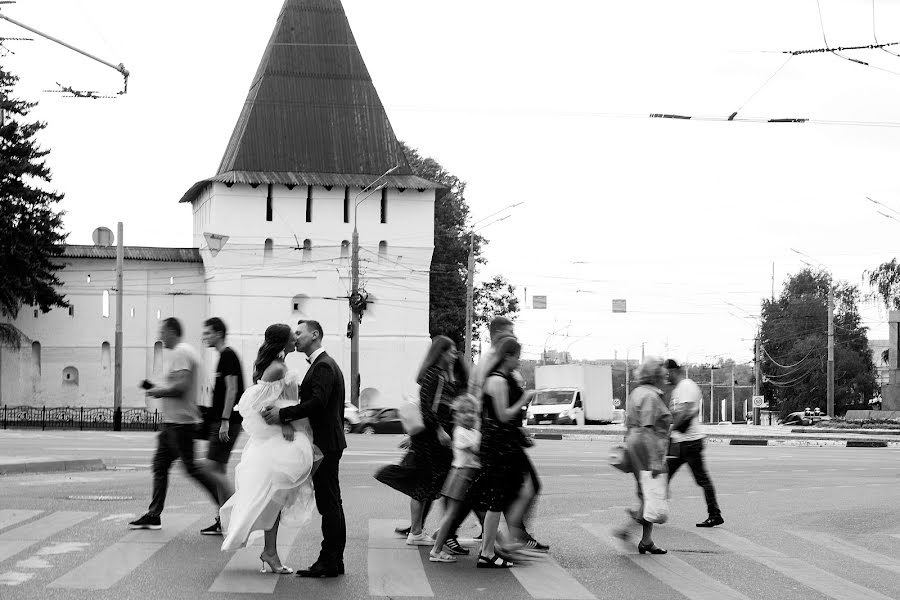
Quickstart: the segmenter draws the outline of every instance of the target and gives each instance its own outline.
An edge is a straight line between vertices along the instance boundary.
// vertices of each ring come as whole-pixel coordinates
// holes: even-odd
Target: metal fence
[[[114,408],[102,407],[93,408],[79,407],[56,407],[14,406],[4,405],[0,411],[0,421],[3,429],[17,428],[29,428],[45,430],[113,430],[115,413]],[[151,411],[143,408],[121,409],[121,431],[157,431],[160,423],[160,417],[157,410]]]

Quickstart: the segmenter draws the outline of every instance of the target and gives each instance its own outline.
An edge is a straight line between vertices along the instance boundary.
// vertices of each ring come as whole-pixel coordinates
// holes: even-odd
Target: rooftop
[[[198,248],[170,248],[156,247],[124,246],[124,260],[131,260],[192,263],[203,263]],[[60,256],[64,258],[75,258],[116,259],[117,248],[113,246],[79,245],[63,245],[63,250]]]

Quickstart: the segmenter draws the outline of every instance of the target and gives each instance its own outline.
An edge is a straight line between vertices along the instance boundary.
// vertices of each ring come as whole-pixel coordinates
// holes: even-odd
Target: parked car
[[[379,433],[403,434],[404,430],[399,415],[398,409],[394,408],[379,408],[377,409],[367,409],[360,412],[360,423],[358,427],[358,432],[369,435]]]
[[[806,411],[798,411],[789,414],[779,423],[786,426],[796,425],[803,426],[810,426],[822,421],[830,421],[831,417],[823,414]]]
[[[344,432],[349,433],[359,430],[359,426],[361,419],[358,409],[353,404],[348,401],[345,405],[343,416]]]

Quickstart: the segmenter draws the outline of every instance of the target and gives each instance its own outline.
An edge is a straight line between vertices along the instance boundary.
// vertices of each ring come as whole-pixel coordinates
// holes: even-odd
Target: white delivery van
[[[535,385],[536,393],[527,410],[527,425],[576,425],[610,423],[614,420],[614,409],[612,395],[612,378],[611,367],[606,365],[576,364],[578,365],[551,365],[537,366],[535,372]]]

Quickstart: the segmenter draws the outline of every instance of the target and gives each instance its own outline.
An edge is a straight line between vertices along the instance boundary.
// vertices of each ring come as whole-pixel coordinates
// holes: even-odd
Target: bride
[[[321,454],[312,443],[312,432],[307,418],[280,425],[267,425],[260,412],[270,406],[281,408],[298,403],[298,374],[286,368],[283,357],[295,349],[295,335],[287,324],[275,324],[268,327],[254,364],[253,385],[244,392],[236,408],[243,416],[243,427],[249,437],[235,472],[235,493],[220,509],[221,524],[226,534],[222,546],[223,551],[239,549],[263,534],[264,542],[261,572],[265,572],[267,564],[273,573],[286,574],[294,571],[282,564],[277,552],[276,541],[280,521],[298,526],[309,519],[315,509],[312,475],[314,464]]]

